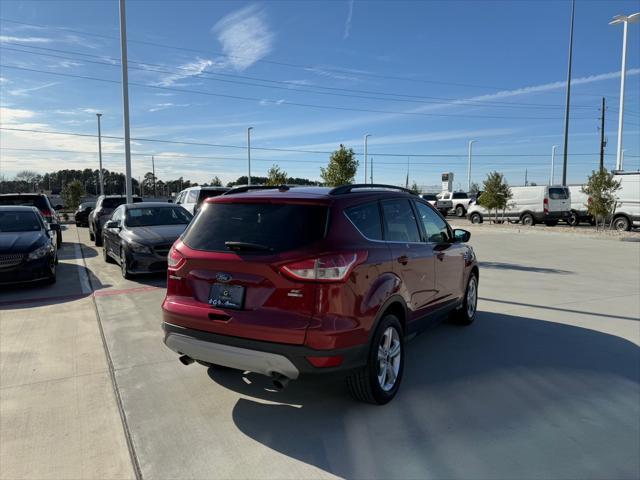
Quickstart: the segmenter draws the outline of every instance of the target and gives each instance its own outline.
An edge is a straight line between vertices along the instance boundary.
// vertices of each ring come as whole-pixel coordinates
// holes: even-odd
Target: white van
[[[571,205],[570,216],[567,222],[570,226],[575,226],[582,222],[586,222],[594,225],[594,219],[589,215],[587,207],[589,200],[589,196],[582,192],[583,185],[570,185],[569,188],[571,199]]]
[[[566,220],[570,217],[571,201],[569,189],[563,186],[527,186],[525,187],[511,187],[512,196],[504,213],[504,218],[511,222],[520,222],[524,225],[533,225],[537,223],[544,223],[549,226],[555,226],[559,220]],[[468,207],[467,216],[472,223],[482,223],[485,217],[489,217],[489,211],[475,201]],[[502,214],[500,211],[497,217],[501,218]]]
[[[207,198],[217,196],[223,194],[230,189],[226,187],[222,187],[196,186],[187,188],[181,191],[176,197],[175,203],[180,205],[194,215],[196,214],[202,202]]]
[[[618,198],[615,211],[613,217],[613,226],[619,231],[626,231],[630,230],[632,226],[636,227],[640,227],[640,172],[614,172],[614,180],[621,182],[621,187],[616,193]]]

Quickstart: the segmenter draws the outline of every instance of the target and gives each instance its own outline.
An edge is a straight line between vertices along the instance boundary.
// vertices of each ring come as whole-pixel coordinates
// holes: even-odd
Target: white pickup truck
[[[466,192],[443,192],[438,195],[439,201],[443,202],[443,207],[449,204],[449,211],[454,214],[458,217],[464,217],[469,207],[471,200]]]
[[[446,217],[449,211],[453,208],[453,204],[451,200],[440,198],[444,194],[440,193],[441,194],[424,194],[420,196],[424,199],[437,209],[442,215]]]

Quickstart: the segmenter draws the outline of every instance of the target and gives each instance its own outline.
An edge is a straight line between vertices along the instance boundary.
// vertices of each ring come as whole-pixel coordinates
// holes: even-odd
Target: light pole
[[[372,184],[374,183],[373,178],[373,157],[371,157],[370,160],[370,183]]]
[[[251,183],[251,142],[250,144],[251,136],[251,131],[254,127],[248,127],[247,132],[247,147],[248,169],[248,184],[250,187]]]
[[[624,110],[625,81],[626,73],[627,32],[628,24],[638,22],[640,19],[640,12],[626,16],[624,15],[616,15],[609,24],[612,25],[622,23],[623,25],[623,41],[622,56],[620,92],[619,114],[616,159],[616,169],[621,170],[622,154],[623,120]]]
[[[368,137],[372,136],[368,134],[364,134],[364,156],[365,160],[364,169],[364,182],[366,185],[367,181],[367,169],[368,149]]]
[[[468,170],[467,174],[468,180],[467,192],[471,191],[471,172],[472,150],[472,145],[477,141],[475,140],[470,140],[468,143]]]
[[[155,199],[156,197],[156,185],[155,166],[154,157],[152,154],[152,166],[153,184],[153,193]]]
[[[624,156],[625,150],[624,148],[621,152],[621,154],[619,170],[622,171],[624,170]]]
[[[564,136],[563,159],[563,170],[562,185],[566,186],[568,155],[568,133],[569,125],[570,103],[570,92],[571,82],[572,60],[573,38],[574,15],[575,11],[575,0],[572,0],[572,4],[570,26],[570,35],[568,59],[568,68],[566,88],[566,100],[564,124]]]
[[[102,162],[101,136],[101,119],[102,113],[96,113],[97,118],[98,134],[98,142],[99,164],[99,173],[100,195],[104,195],[103,167]]]
[[[551,165],[550,178],[549,185],[553,185],[554,179],[554,172],[555,158],[557,145],[553,145],[552,148]]]
[[[133,202],[132,194],[131,163],[130,138],[129,113],[128,84],[128,68],[127,51],[126,28],[126,21],[125,0],[119,0],[120,26],[121,54],[122,80],[123,108],[124,141],[125,143],[125,182],[126,200],[128,204]]]

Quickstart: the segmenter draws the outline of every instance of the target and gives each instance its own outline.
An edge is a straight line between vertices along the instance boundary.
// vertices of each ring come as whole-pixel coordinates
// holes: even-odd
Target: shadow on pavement
[[[490,262],[487,261],[478,263],[481,268],[496,269],[503,269],[521,271],[536,273],[547,273],[558,274],[565,275],[572,274],[575,272],[560,269],[539,267],[528,266],[519,264],[505,263],[501,262]]]
[[[407,343],[406,365],[402,388],[395,400],[386,406],[364,405],[351,400],[341,382],[305,378],[291,383],[285,391],[273,392],[267,377],[230,370],[208,369],[212,380],[249,398],[240,398],[233,409],[233,422],[246,435],[273,450],[336,475],[349,478],[635,478],[640,474],[640,387],[640,348],[625,339],[591,330],[516,316],[481,311],[475,324],[464,329],[444,323]]]

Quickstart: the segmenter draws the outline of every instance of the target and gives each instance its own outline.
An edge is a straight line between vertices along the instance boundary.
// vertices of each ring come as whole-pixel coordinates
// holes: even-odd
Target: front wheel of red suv
[[[461,325],[470,325],[475,320],[477,308],[478,292],[478,276],[472,272],[468,281],[464,299],[460,309],[453,311],[452,316],[453,321]]]
[[[402,328],[396,315],[388,314],[381,319],[372,340],[368,356],[367,365],[347,377],[347,385],[352,396],[357,400],[369,403],[382,405],[387,403],[393,399],[399,389],[402,378],[404,366],[404,348]]]

